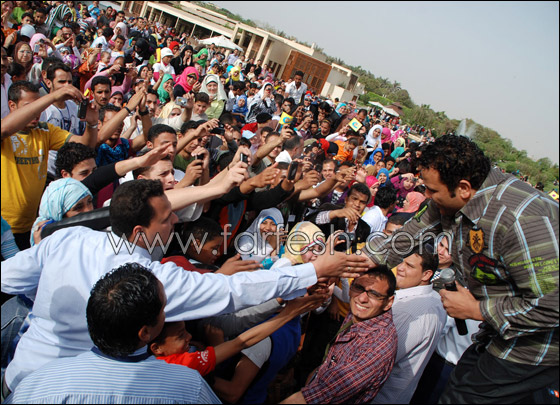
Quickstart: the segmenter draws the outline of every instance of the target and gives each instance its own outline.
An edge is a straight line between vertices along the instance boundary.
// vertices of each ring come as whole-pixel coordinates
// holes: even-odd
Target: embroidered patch
[[[469,231],[469,245],[472,251],[476,254],[478,254],[482,252],[484,248],[484,233],[482,229],[477,229],[475,228]]]
[[[494,273],[492,269],[496,269],[499,261],[480,254],[475,254],[470,257],[468,261],[471,268],[471,277],[481,283],[487,285],[493,285],[499,283],[499,277]]]

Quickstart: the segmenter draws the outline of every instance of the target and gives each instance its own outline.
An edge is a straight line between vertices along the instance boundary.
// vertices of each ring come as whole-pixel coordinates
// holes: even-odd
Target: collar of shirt
[[[427,285],[421,285],[404,289],[400,289],[395,292],[395,302],[401,299],[417,296],[428,295],[433,291],[433,287],[431,283]]]
[[[506,178],[499,169],[492,169],[480,188],[469,202],[457,213],[456,217],[462,214],[472,222],[476,224],[482,215],[492,197],[497,185],[505,180]]]
[[[92,352],[101,357],[109,359],[116,361],[133,363],[142,361],[147,359],[152,356],[147,350],[147,346],[143,346],[142,348],[138,349],[133,353],[129,355],[121,357],[114,357],[106,354],[101,351],[98,347],[94,346],[91,350]]]
[[[343,342],[348,341],[357,336],[368,336],[375,332],[376,329],[381,328],[385,328],[389,326],[392,322],[392,310],[390,309],[382,314],[370,319],[353,324],[346,332],[338,336],[336,342]],[[352,313],[349,313],[346,319],[347,322],[352,322],[353,317]],[[343,325],[346,323],[345,321]]]

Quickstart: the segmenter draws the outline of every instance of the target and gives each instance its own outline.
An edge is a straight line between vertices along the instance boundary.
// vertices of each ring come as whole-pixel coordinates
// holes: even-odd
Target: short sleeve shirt
[[[171,364],[179,364],[197,370],[203,377],[213,371],[216,365],[216,357],[214,347],[209,346],[206,350],[202,351],[192,352],[193,353],[188,352],[166,356],[157,357],[159,359]]]

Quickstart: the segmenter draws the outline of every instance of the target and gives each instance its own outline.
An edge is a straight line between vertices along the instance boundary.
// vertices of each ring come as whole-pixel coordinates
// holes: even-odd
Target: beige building
[[[363,91],[363,86],[357,81],[358,77],[350,70],[338,65],[326,63],[327,56],[315,48],[315,44],[307,46],[286,38],[282,37],[260,28],[254,27],[231,19],[221,14],[186,1],[175,2],[165,1],[161,2],[143,1],[122,1],[121,6],[128,15],[141,16],[175,28],[178,33],[186,32],[192,37],[200,39],[223,35],[242,47],[246,56],[261,61],[270,67],[275,77],[286,81],[293,78],[295,71],[300,70],[304,72],[303,81],[307,84],[309,89],[326,97],[338,98],[342,101],[356,100]]]

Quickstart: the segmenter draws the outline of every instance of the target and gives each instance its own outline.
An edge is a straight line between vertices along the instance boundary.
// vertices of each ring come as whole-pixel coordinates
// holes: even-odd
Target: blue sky
[[[445,111],[450,118],[458,119],[469,118],[496,131],[503,137],[511,139],[516,148],[525,150],[535,159],[547,157],[558,164],[559,157],[559,2],[274,2],[212,1],[217,5],[250,19],[267,23],[305,42],[315,42],[329,55],[340,58],[349,64],[362,67],[376,75],[401,83],[416,104],[428,104],[437,111]]]

